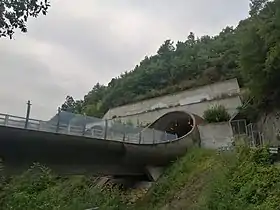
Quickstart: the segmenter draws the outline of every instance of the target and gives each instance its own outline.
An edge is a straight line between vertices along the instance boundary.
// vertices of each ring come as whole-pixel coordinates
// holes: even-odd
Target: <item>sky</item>
[[[71,95],[76,99],[82,99],[87,92],[98,82],[105,85],[114,77],[118,76],[123,72],[132,70],[145,56],[155,54],[159,47],[165,40],[170,39],[176,42],[185,40],[190,32],[194,32],[197,36],[218,34],[225,26],[236,26],[238,22],[248,16],[249,0],[78,0],[50,0],[51,7],[47,16],[41,16],[36,19],[30,19],[28,23],[28,34],[17,33],[12,40],[0,38],[0,61],[1,65],[0,76],[0,113],[6,113],[25,117],[27,100],[31,100],[32,105],[31,112],[31,117],[36,119],[47,120],[55,114],[59,106],[64,102],[67,95]]]

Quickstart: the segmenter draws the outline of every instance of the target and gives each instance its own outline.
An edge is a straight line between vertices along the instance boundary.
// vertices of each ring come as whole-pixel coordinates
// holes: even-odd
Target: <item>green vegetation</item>
[[[11,40],[16,29],[20,29],[22,33],[23,32],[27,32],[27,28],[26,23],[27,22],[29,17],[33,17],[37,18],[39,14],[47,15],[47,11],[50,6],[49,1],[47,0],[1,0],[0,3],[0,38],[2,37],[6,37],[8,36]]]
[[[131,71],[123,74],[120,77],[112,79],[107,87],[98,83],[93,88],[84,98],[84,100],[79,100],[75,101],[72,96],[67,96],[65,103],[62,105],[62,109],[68,111],[73,111],[77,113],[85,113],[92,116],[101,117],[110,108],[159,96],[211,83],[230,78],[236,77],[240,78],[238,69],[237,50],[235,43],[235,32],[233,28],[227,27],[217,36],[213,37],[205,36],[195,40],[195,36],[192,32],[186,41],[177,43],[176,48],[171,40],[167,40],[159,49],[157,54],[150,57],[145,57],[145,59]]]
[[[243,119],[245,119],[249,122],[254,123],[258,120],[259,116],[261,116],[262,113],[259,108],[259,103],[258,105],[257,101],[248,90],[242,93],[241,98],[243,102],[242,106],[237,108],[238,109],[239,117]]]
[[[104,209],[166,210],[171,209],[214,210],[279,210],[280,194],[280,169],[271,163],[271,158],[266,148],[256,149],[249,149],[244,147],[230,153],[218,153],[214,151],[199,149],[194,149],[190,151],[182,158],[171,165],[157,183],[155,183],[145,196],[133,203],[129,202],[131,197],[130,192],[126,192],[111,186],[106,186],[102,189],[97,188],[93,178],[81,176],[77,177],[58,177],[50,172],[47,168],[39,166],[34,167],[22,175],[8,179],[0,177],[0,205],[3,210],[55,209],[76,210],[97,207]],[[280,79],[280,0],[269,1],[265,0],[251,0],[251,9],[249,18],[240,22],[236,28],[227,27],[218,35],[213,37],[205,36],[196,39],[194,33],[190,33],[186,41],[174,43],[170,40],[166,40],[155,55],[147,57],[131,71],[113,79],[107,86],[96,84],[83,100],[74,100],[70,95],[67,98],[61,109],[75,113],[82,113],[101,117],[109,108],[182,90],[234,77],[239,79],[240,84],[248,88],[250,101],[242,110],[248,114],[248,110],[253,110],[249,115],[253,120],[260,110],[277,107],[280,101],[280,87],[278,83]],[[26,31],[24,21],[19,21],[20,25],[6,25],[3,19],[4,3],[9,5],[10,1],[1,1],[0,6],[0,36],[12,34],[14,27]],[[205,112],[205,118],[210,122],[224,121],[229,118],[223,107],[215,107]]]
[[[241,21],[236,28],[228,27],[224,29],[216,36],[211,37],[206,35],[195,39],[195,34],[191,32],[186,40],[175,43],[170,40],[166,40],[159,48],[156,55],[144,58],[132,71],[126,72],[117,78],[113,78],[110,83],[106,86],[97,83],[87,95],[81,100],[75,100],[69,95],[62,109],[78,113],[85,113],[92,116],[101,117],[110,108],[147,99],[166,94],[235,77],[238,78],[240,85],[248,88],[254,100],[254,106],[258,111],[263,108],[267,108],[269,105],[274,106],[278,104],[280,91],[278,83],[280,76],[279,70],[280,66],[280,49],[279,45],[280,41],[279,35],[280,29],[280,0],[269,1],[265,0],[251,0],[251,5],[250,17]]]
[[[154,185],[143,199],[139,201],[135,204],[135,209],[143,210],[147,209],[151,210],[166,209],[194,209],[199,207],[203,202],[203,193],[211,179],[213,178],[212,174],[217,170],[221,168],[220,166],[224,158],[213,151],[209,150],[195,149],[190,151],[183,157],[168,168],[162,177]]]
[[[214,210],[221,209],[238,210],[242,209],[247,210],[275,210],[279,209],[280,193],[280,171],[278,167],[271,164],[271,156],[266,148],[251,150],[247,148],[241,148],[237,154],[237,159],[234,164],[226,166],[224,173],[217,174],[217,178],[212,181],[208,195],[207,204],[205,209]]]
[[[267,148],[256,149],[252,150],[243,146],[235,152],[231,153],[218,154],[212,151],[202,150],[194,150],[178,161],[169,168],[165,174],[151,190],[144,199],[137,204],[142,209],[168,209],[213,210],[225,209],[230,210],[264,210],[274,210],[279,209],[280,183],[280,169],[271,163],[271,158]]]
[[[225,122],[229,121],[230,120],[230,116],[225,107],[221,105],[215,105],[213,106],[204,112],[203,118],[204,118],[206,122],[210,123]]]
[[[54,175],[47,168],[36,165],[19,177],[15,177],[0,186],[0,205],[2,210],[7,210],[11,209],[16,210],[28,210],[32,209],[41,210],[83,210],[88,208],[92,208],[97,206],[101,209],[107,210],[114,209],[124,209],[121,201],[121,197],[115,188],[102,189],[102,191],[94,186],[94,178],[80,177],[61,178]]]
[[[252,5],[251,15],[249,19],[242,21],[240,28],[240,34],[238,38],[240,41],[240,60],[241,72],[247,86],[250,90],[252,95],[255,99],[256,103],[262,108],[268,109],[279,105],[280,93],[280,85],[279,87],[280,74],[279,70],[280,66],[280,39],[279,35],[280,29],[280,1],[278,0],[271,1],[261,0],[254,0]]]
[[[89,208],[99,207],[99,209],[111,210],[169,210],[183,209],[198,210],[217,210],[221,209],[234,210],[275,210],[279,209],[280,193],[280,169],[271,163],[271,157],[266,148],[256,149],[243,148],[238,148],[236,152],[226,153],[218,153],[212,150],[196,149],[191,150],[183,157],[170,166],[159,180],[148,192],[133,203],[131,198],[140,196],[134,195],[140,192],[124,191],[111,185],[107,185],[101,189],[96,187],[94,178],[80,176],[78,177],[58,177],[51,173],[47,168],[37,165],[22,175],[8,180],[1,180],[0,191],[0,205],[3,210],[25,210],[33,209],[50,210],[54,209],[77,210],[83,210]]]

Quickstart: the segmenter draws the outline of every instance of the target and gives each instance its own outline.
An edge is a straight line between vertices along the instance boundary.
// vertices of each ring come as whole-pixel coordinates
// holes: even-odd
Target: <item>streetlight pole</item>
[[[30,118],[31,105],[32,105],[30,101],[31,100],[28,100],[27,105],[27,109],[25,123],[25,128],[26,130],[28,126],[29,116]]]

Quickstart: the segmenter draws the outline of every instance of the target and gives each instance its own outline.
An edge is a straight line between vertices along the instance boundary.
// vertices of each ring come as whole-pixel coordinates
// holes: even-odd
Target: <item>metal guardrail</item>
[[[266,145],[265,144],[264,137],[263,133],[259,131],[257,124],[253,123],[251,123],[247,125],[248,135],[249,139],[251,140],[250,144],[252,144],[249,146],[253,147],[257,147]]]
[[[246,120],[242,120],[244,119],[240,120],[234,120],[230,121],[231,127],[232,127],[233,135],[235,136],[239,136],[248,135],[248,132]]]
[[[92,138],[122,142],[132,143],[137,144],[155,144],[165,142],[170,142],[177,139],[177,135],[170,134],[165,132],[153,129],[145,129],[142,133],[138,128],[130,126],[129,129],[120,123],[118,129],[114,129],[112,126],[108,126],[108,123],[101,119],[93,118],[98,124],[103,124],[104,126],[93,127],[87,128],[87,124],[84,122],[80,123],[80,125],[74,125],[70,123],[66,124],[61,123],[58,121],[43,121],[35,119],[28,119],[21,117],[5,114],[0,114],[0,126],[3,126],[17,128],[30,130],[68,135],[77,136],[82,136]]]
[[[248,137],[248,141],[249,140],[247,143],[249,146],[253,148],[263,146],[265,145],[265,142],[263,133],[259,131],[258,127],[256,123],[253,123],[247,124],[246,120],[233,120],[235,121],[231,121],[231,126],[233,131],[233,135],[236,137],[240,137],[244,136]]]

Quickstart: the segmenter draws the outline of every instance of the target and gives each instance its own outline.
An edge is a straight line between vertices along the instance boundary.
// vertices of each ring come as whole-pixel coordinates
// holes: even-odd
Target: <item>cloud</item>
[[[50,115],[51,113],[48,107],[56,106],[56,100],[59,99],[61,94],[65,94],[65,90],[60,86],[54,82],[53,77],[47,65],[33,58],[32,56],[14,52],[15,51],[2,50],[2,47],[0,50],[0,62],[2,67],[0,72],[1,84],[0,95],[1,101],[0,106],[0,110],[7,110],[11,114],[20,115],[24,115],[26,108],[25,103],[29,99],[34,99],[33,102],[36,103],[36,106],[42,108],[41,112],[46,114],[46,116]],[[35,111],[35,115],[44,116],[44,114],[36,113],[38,111]]]
[[[0,72],[1,83],[0,98],[5,99],[0,105],[1,112],[6,112],[23,116],[25,113],[25,102],[30,99],[33,103],[32,110],[32,118],[40,118],[47,119],[55,113],[58,107],[63,101],[66,95],[71,94],[76,97],[83,95],[90,86],[85,83],[85,76],[91,73],[91,70],[81,62],[71,53],[56,45],[52,45],[34,40],[27,37],[18,36],[16,43],[12,41],[2,40],[0,51],[0,61],[2,70]]]
[[[248,0],[192,0],[188,1],[184,0],[152,0],[133,1],[129,0],[85,0],[81,1],[73,0],[52,0],[52,6],[47,16],[43,16],[29,21],[27,34],[16,34],[15,41],[0,39],[1,85],[0,95],[1,99],[0,112],[7,112],[19,115],[25,115],[25,104],[28,99],[32,100],[32,117],[47,119],[55,113],[57,108],[64,100],[65,96],[69,94],[77,98],[82,98],[96,82],[107,83],[122,72],[131,70],[147,55],[154,54],[165,39],[185,40],[191,30],[199,36],[206,34],[214,35],[227,25],[236,25],[239,20],[247,17],[248,5]]]

